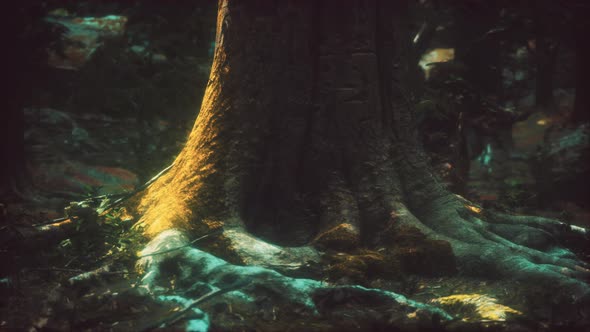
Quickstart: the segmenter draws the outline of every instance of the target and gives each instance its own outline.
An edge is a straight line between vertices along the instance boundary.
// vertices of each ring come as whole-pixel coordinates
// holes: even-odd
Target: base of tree
[[[556,276],[552,269],[514,267],[514,276],[489,275],[476,278],[467,278],[450,270],[441,277],[411,277],[403,271],[393,271],[386,269],[395,266],[403,269],[400,252],[394,259],[387,255],[389,250],[322,251],[309,246],[295,248],[278,246],[261,240],[238,228],[232,228],[200,241],[190,241],[186,232],[173,229],[164,231],[152,239],[139,254],[137,265],[138,278],[125,279],[123,274],[107,266],[69,279],[51,291],[36,325],[43,328],[101,328],[117,330],[149,330],[161,327],[199,331],[207,328],[224,331],[247,329],[270,331],[282,331],[294,328],[309,331],[391,330],[415,331],[419,330],[456,331],[534,331],[561,328],[579,330],[589,326],[585,314],[584,299],[572,299],[575,291],[583,292],[586,284],[562,273]],[[213,248],[216,243],[217,251],[239,261],[237,266],[196,247]],[[407,214],[398,223],[409,223]],[[545,227],[551,221],[539,219]],[[455,257],[461,271],[461,257]],[[498,221],[502,217],[519,218],[497,214]],[[417,300],[396,293],[400,291]],[[75,321],[63,320],[75,316]],[[549,285],[550,280],[559,284]]]

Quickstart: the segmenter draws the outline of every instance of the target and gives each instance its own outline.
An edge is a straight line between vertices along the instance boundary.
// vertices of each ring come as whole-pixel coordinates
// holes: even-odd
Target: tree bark
[[[545,1],[539,1],[534,4],[533,12],[535,40],[536,44],[535,47],[536,73],[535,100],[536,106],[549,110],[554,104],[553,81],[556,62],[559,49],[558,45],[551,37],[551,29],[557,29],[550,24],[554,19],[553,15],[550,11],[551,5]]]
[[[399,57],[394,51],[394,33],[391,22],[377,20],[378,16],[395,15],[391,4],[374,2],[348,3],[348,8],[335,15],[328,13],[337,3],[320,3],[290,4],[285,2],[250,4],[221,3],[219,16],[216,57],[201,111],[187,145],[176,161],[176,165],[166,177],[150,190],[144,199],[145,219],[159,219],[158,223],[190,225],[192,221],[205,219],[242,221],[256,233],[277,228],[296,232],[297,238],[306,242],[317,233],[319,221],[330,226],[332,219],[343,218],[357,229],[361,213],[374,221],[388,215],[385,210],[370,207],[377,195],[383,196],[393,188],[400,189],[392,167],[386,167],[395,144],[402,145],[395,137],[407,136],[409,115],[400,92],[394,88],[393,68]],[[171,203],[191,215],[187,218],[183,212],[176,217],[155,211]],[[333,198],[348,200],[348,211],[329,211]],[[165,182],[167,189],[189,194],[179,199],[178,195],[162,195],[160,189]],[[148,232],[157,233],[159,228],[150,222]],[[150,218],[154,213],[160,218]]]
[[[0,194],[9,195],[13,200],[15,196],[14,190],[22,182],[25,173],[24,122],[24,110],[28,87],[26,70],[30,70],[29,54],[20,53],[30,51],[30,45],[26,44],[27,40],[22,37],[26,28],[24,23],[7,17],[2,18],[7,24],[5,29],[9,38],[8,43],[12,44],[11,49],[6,52],[6,62],[11,64],[12,68],[5,72],[4,79],[6,87],[5,91],[2,117],[0,121],[0,157],[2,161],[0,165]],[[11,4],[6,8],[7,12],[18,13],[22,4]]]
[[[590,71],[590,66],[588,63],[588,59],[590,56],[590,46],[586,41],[588,28],[590,27],[587,18],[590,10],[577,10],[574,16],[575,23],[574,38],[576,57],[576,93],[574,105],[574,110],[572,116],[572,120],[579,122],[590,122],[590,81],[587,76]]]
[[[403,91],[404,80],[415,70],[406,56],[411,53],[409,27],[403,25],[404,3],[396,1],[240,1],[222,0],[219,4],[215,58],[199,115],[186,144],[170,171],[151,186],[142,198],[139,207],[142,217],[139,223],[151,238],[173,228],[201,234],[222,226],[227,236],[232,229],[246,229],[255,235],[276,244],[340,248],[389,246],[401,227],[416,228],[430,240],[448,244],[457,260],[460,271],[470,275],[492,275],[539,281],[575,294],[577,299],[588,294],[588,285],[578,279],[589,273],[576,257],[555,255],[545,251],[557,245],[547,233],[570,233],[571,229],[557,221],[529,217],[526,226],[516,217],[485,211],[446,190],[428,169],[428,160],[418,142],[413,120],[412,108]]]
[[[24,113],[22,99],[18,92],[17,94],[10,97],[5,109],[6,113],[2,117],[2,124],[0,127],[0,154],[3,160],[0,170],[0,194],[14,194],[14,191],[22,181],[24,176],[25,164],[24,133]]]

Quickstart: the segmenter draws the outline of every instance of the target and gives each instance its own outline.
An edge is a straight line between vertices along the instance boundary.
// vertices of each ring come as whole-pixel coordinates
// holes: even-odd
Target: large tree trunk
[[[0,168],[0,195],[14,195],[19,184],[21,184],[24,177],[25,163],[24,138],[24,113],[22,99],[18,92],[17,94],[10,97],[7,103],[0,128],[0,154],[3,159]]]
[[[20,54],[24,52],[31,51],[31,47],[23,37],[24,31],[29,27],[19,20],[12,20],[3,15],[4,21],[8,23],[5,28],[8,37],[14,38],[6,41],[12,45],[10,51],[6,53],[6,61],[12,65],[13,69],[5,72],[4,77],[5,83],[8,88],[5,91],[2,115],[0,122],[0,155],[2,159],[0,166],[0,194],[4,200],[6,197],[17,198],[15,190],[23,184],[25,172],[25,156],[24,133],[25,129],[24,116],[24,108],[30,86],[29,76],[23,72],[23,68],[31,69],[30,54]],[[15,3],[8,5],[5,12],[18,13],[24,5]]]
[[[402,91],[406,75],[414,70],[405,55],[410,54],[408,28],[402,25],[403,1],[233,1],[221,0],[219,6],[215,59],[200,112],[186,145],[175,161],[171,170],[150,187],[140,203],[141,223],[150,237],[172,228],[200,234],[222,225],[227,236],[235,229],[246,229],[259,237],[276,244],[296,245],[311,244],[339,248],[387,246],[401,227],[417,228],[430,239],[453,250],[460,271],[466,273],[513,277],[547,283],[550,287],[562,287],[578,298],[588,294],[588,285],[578,279],[588,272],[575,257],[564,257],[545,252],[556,244],[549,232],[572,233],[560,222],[538,218],[522,218],[484,211],[446,190],[429,171],[427,159],[418,143],[413,124],[412,110]]]
[[[587,19],[589,10],[589,9],[576,11],[574,18],[575,21],[574,38],[576,57],[576,92],[574,106],[574,110],[572,116],[572,120],[580,122],[590,122],[590,81],[587,76],[590,71],[590,66],[587,59],[590,57],[590,45],[586,42],[587,32],[590,27],[590,24]]]
[[[148,232],[153,234],[172,225],[191,227],[202,219],[243,222],[256,233],[264,233],[264,229],[278,228],[296,231],[299,242],[306,242],[316,235],[320,222],[327,225],[334,219],[345,218],[357,231],[360,218],[372,229],[389,215],[382,203],[386,195],[401,194],[397,172],[391,163],[401,162],[401,146],[416,146],[401,140],[410,138],[407,105],[400,103],[399,89],[393,89],[393,65],[400,60],[394,52],[394,35],[390,22],[377,20],[377,15],[388,17],[395,14],[389,3],[350,3],[350,8],[333,16],[331,3],[290,4],[280,2],[257,5],[222,3],[219,14],[217,48],[210,80],[199,116],[185,148],[177,159],[171,172],[146,194],[144,220],[150,220]],[[346,211],[331,207],[336,198],[347,206]],[[176,213],[162,213],[161,208],[175,206]],[[163,195],[163,186],[175,193]]]

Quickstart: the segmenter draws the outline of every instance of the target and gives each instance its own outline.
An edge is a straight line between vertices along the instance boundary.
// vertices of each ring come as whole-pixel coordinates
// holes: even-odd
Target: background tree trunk
[[[25,173],[24,116],[24,108],[30,89],[27,79],[31,76],[26,72],[31,69],[31,48],[30,41],[22,37],[30,26],[18,19],[4,15],[3,19],[6,24],[7,37],[12,38],[6,41],[13,45],[6,54],[6,62],[11,64],[12,68],[4,73],[5,86],[7,87],[4,97],[4,108],[0,122],[0,156],[2,160],[0,167],[0,194],[6,194],[14,197],[14,190],[23,182]],[[11,4],[6,8],[6,12],[18,13],[19,6]]]
[[[576,57],[576,92],[574,108],[572,119],[575,121],[584,122],[590,122],[590,81],[587,74],[590,73],[590,65],[587,63],[590,56],[590,46],[587,41],[587,32],[590,25],[588,22],[587,18],[590,11],[586,7],[585,11],[581,9],[575,12],[575,23],[574,38]]]
[[[24,126],[22,97],[13,95],[7,98],[9,101],[6,106],[5,112],[2,117],[2,126],[0,126],[0,154],[3,160],[0,172],[0,194],[14,194],[13,192],[23,180],[25,172]]]

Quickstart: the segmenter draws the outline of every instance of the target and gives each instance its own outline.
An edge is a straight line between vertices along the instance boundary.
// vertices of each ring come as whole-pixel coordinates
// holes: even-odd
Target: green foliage
[[[118,208],[110,211],[102,217],[101,229],[104,236],[104,244],[106,248],[103,258],[111,258],[129,263],[136,259],[136,254],[141,248],[145,240],[143,234],[142,229],[137,227],[132,227],[133,220],[126,217],[126,213],[124,208]]]
[[[97,186],[82,184],[84,187],[84,195],[82,195],[86,198],[90,198],[98,196],[102,187],[103,186]]]
[[[56,254],[69,263],[76,262],[72,266],[88,269],[90,265],[106,261],[114,262],[126,265],[133,264],[137,257],[137,253],[145,242],[141,228],[133,228],[133,219],[126,213],[125,208],[112,209],[100,216],[96,215],[96,210],[86,204],[73,202],[65,211],[75,225],[76,234],[60,242],[56,249]]]
[[[492,173],[492,168],[490,164],[493,158],[493,151],[491,145],[488,143],[480,155],[477,159],[480,164],[487,169],[488,173]]]

